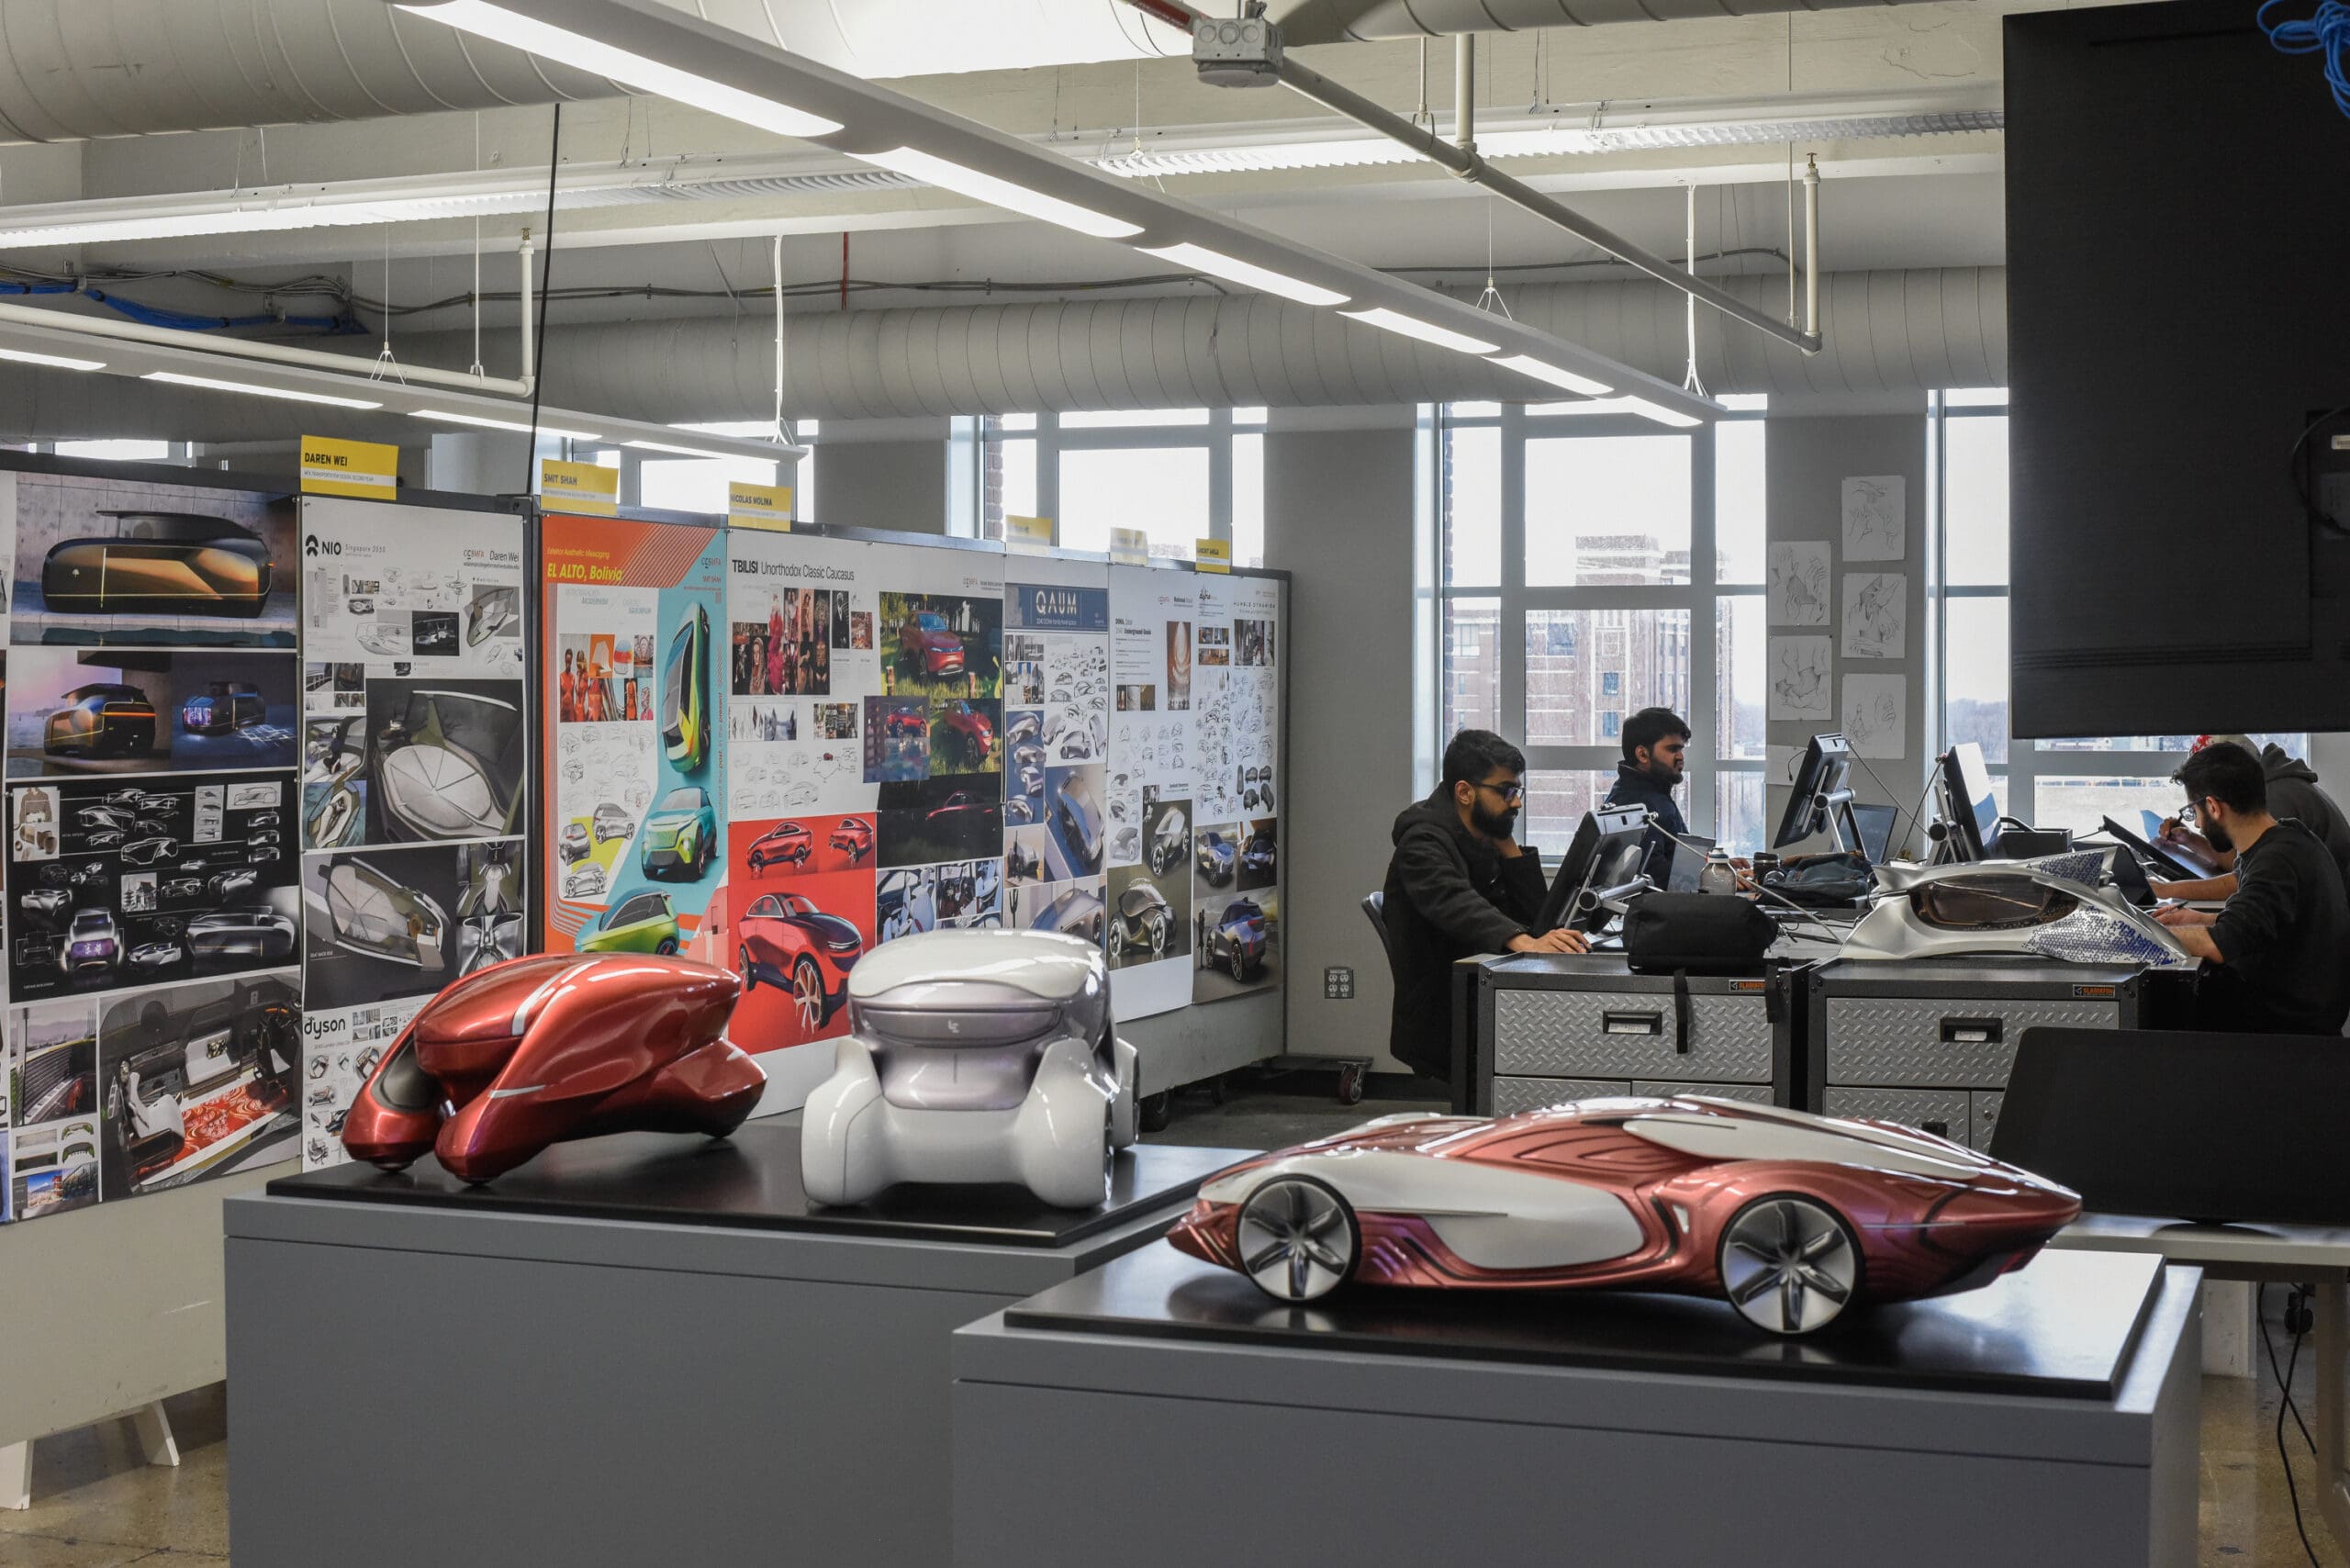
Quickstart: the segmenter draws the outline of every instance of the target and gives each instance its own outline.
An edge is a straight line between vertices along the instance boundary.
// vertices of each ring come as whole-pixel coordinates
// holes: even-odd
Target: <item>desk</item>
[[[2318,1390],[2314,1433],[2321,1513],[2338,1548],[2350,1554],[2350,1468],[2345,1462],[2345,1415],[2350,1408],[2350,1227],[2285,1225],[2202,1226],[2149,1216],[2089,1214],[2050,1240],[2053,1249],[2152,1253],[2170,1262],[2198,1266],[2211,1279],[2315,1284],[2314,1375]]]

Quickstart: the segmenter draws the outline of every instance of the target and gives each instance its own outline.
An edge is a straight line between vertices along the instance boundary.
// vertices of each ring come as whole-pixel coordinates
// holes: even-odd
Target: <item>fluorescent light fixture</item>
[[[445,409],[420,409],[412,411],[414,416],[421,419],[529,434],[533,429],[529,423]],[[578,441],[599,441],[603,439],[599,433],[558,428],[543,424],[536,427],[537,435],[565,438]]]
[[[98,371],[106,368],[106,362],[63,356],[22,350],[0,349],[0,359],[49,367],[80,371]]]
[[[1612,393],[1615,389],[1607,385],[1550,364],[1529,355],[1516,354],[1497,359],[1493,363],[1557,386],[1591,397],[1600,397]]]
[[[1162,248],[1140,247],[1144,253],[1259,291],[1285,297],[1308,306],[1329,307],[1347,303],[1349,297],[1195,244],[1187,242]]]
[[[1425,322],[1385,308],[1374,308],[1370,309],[1341,311],[1342,315],[1386,330],[1466,353],[1487,355],[1499,352],[1497,345]]]
[[[1704,422],[1699,419],[1637,397],[1626,397],[1621,401],[1626,410],[1673,428],[1687,428],[1696,426]]]
[[[1526,412],[1534,417],[1635,415],[1675,428],[1688,428],[1705,421],[1639,397],[1625,396],[1572,402],[1528,405]]]
[[[1144,231],[1138,226],[912,148],[901,147],[886,152],[855,154],[862,161],[982,202],[1099,238],[1116,240],[1129,238]]]
[[[645,440],[630,440],[622,443],[631,448],[700,459],[735,458],[741,454],[717,453],[704,449]],[[771,425],[763,428],[771,429]]]
[[[813,139],[841,130],[840,124],[519,14],[482,0],[445,0],[440,4],[407,4],[398,8],[512,47],[785,137]]]
[[[364,410],[374,410],[383,407],[380,402],[165,371],[145,373],[143,379],[193,387]]]

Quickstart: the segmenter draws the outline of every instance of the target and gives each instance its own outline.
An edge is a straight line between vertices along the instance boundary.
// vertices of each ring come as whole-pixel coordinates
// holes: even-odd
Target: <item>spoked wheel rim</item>
[[[811,960],[802,958],[795,968],[793,975],[793,993],[795,1009],[802,1027],[812,1030],[821,1024],[824,1003],[824,996],[821,975]]]
[[[1230,957],[1230,972],[1237,982],[1245,982],[1247,979],[1247,964],[1244,954],[1237,947]]]
[[[1724,1232],[1719,1253],[1719,1267],[1727,1297],[1741,1315],[1756,1326],[1774,1334],[1801,1335],[1821,1328],[1840,1316],[1857,1290],[1862,1267],[1858,1249],[1843,1222],[1825,1205],[1805,1197],[1780,1195],[1758,1199],[1738,1213]]]
[[[1235,1234],[1243,1271],[1267,1294],[1283,1301],[1306,1302],[1326,1295],[1349,1276],[1359,1249],[1359,1233],[1352,1213],[1343,1198],[1325,1183],[1304,1177],[1278,1177],[1262,1184],[1243,1204]]]

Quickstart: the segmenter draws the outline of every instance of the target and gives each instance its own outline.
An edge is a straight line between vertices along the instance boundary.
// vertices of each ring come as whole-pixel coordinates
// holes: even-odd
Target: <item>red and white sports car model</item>
[[[1312,1301],[1347,1282],[1443,1288],[1615,1287],[1724,1296],[1750,1322],[1776,1334],[1804,1334],[1825,1327],[1852,1304],[1908,1300],[1973,1289],[2022,1265],[2081,1209],[2074,1193],[1942,1138],[1904,1126],[1696,1097],[1595,1099],[1493,1120],[1418,1114],[1380,1118],[1345,1134],[1257,1158],[1214,1176],[1168,1238],[1181,1250],[1244,1273],[1278,1300]]]
[[[750,902],[738,923],[738,967],[746,989],[764,983],[790,990],[801,1025],[811,1032],[826,1022],[846,995],[849,972],[863,952],[863,939],[853,923],[821,910],[808,898],[795,894],[765,894]]]
[[[698,1132],[720,1138],[732,1133],[755,1109],[767,1080],[756,1063],[721,1036],[739,994],[739,981],[721,969],[678,958],[634,955],[566,954],[527,957],[487,967],[453,983],[420,1011],[369,1077],[341,1127],[343,1146],[355,1159],[398,1170],[428,1152],[462,1181],[483,1183],[529,1160],[551,1143],[623,1130]]]

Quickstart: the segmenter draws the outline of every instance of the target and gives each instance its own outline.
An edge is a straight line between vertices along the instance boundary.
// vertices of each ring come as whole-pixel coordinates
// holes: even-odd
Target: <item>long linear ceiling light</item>
[[[1285,289],[1326,292],[1369,325],[1472,354],[1554,386],[1572,375],[1626,398],[1634,412],[1703,420],[1720,413],[1719,405],[1583,347],[1358,263],[1271,234],[780,50],[651,0],[386,0],[399,8],[575,66],[639,84],[687,105],[729,113],[720,103],[752,104],[835,129],[790,132],[864,162],[919,176],[969,198],[1157,252],[1190,244],[1281,281]]]
[[[0,207],[0,251],[420,223],[537,214],[547,205],[548,170],[525,166]],[[1971,84],[1910,93],[1841,95],[1832,98],[1656,101],[1560,107],[1543,114],[1481,122],[1478,151],[1488,159],[1606,153],[1631,150],[1838,141],[1999,130],[2004,119],[1995,89]],[[906,189],[925,183],[914,174],[834,157],[686,155],[655,162],[565,163],[556,172],[556,207],[562,211]],[[1147,131],[1139,151],[1081,151],[1063,135],[1024,139],[1126,178],[1404,165],[1423,161],[1414,151],[1371,133],[1338,134],[1326,118],[1189,127]],[[1152,252],[1245,286],[1275,289],[1241,273],[1218,272],[1205,248],[1179,245]],[[1200,260],[1183,261],[1174,251],[1200,251]]]
[[[211,392],[312,404],[370,415],[406,416],[438,425],[527,433],[527,409],[508,399],[263,361],[229,364],[217,354],[165,343],[108,342],[106,362],[73,357],[68,351],[87,342],[71,325],[35,325],[0,317],[0,360],[20,361],[56,369],[99,372]],[[542,409],[538,430],[543,436],[647,446],[680,455],[708,458],[794,459],[805,456],[808,449],[760,440],[683,431],[663,423],[617,419],[550,406]]]

